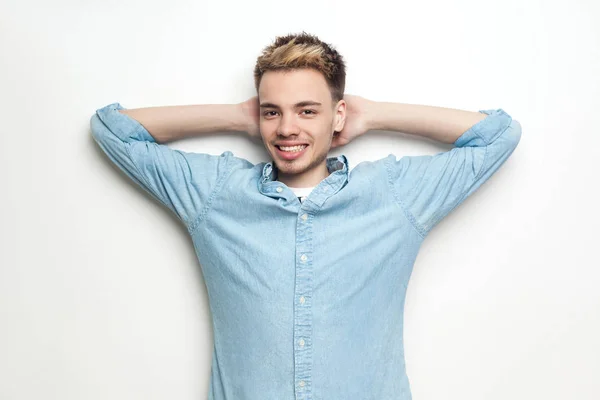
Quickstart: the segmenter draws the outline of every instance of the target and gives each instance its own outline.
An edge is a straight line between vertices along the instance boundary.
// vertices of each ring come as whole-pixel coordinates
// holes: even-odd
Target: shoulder
[[[388,163],[394,162],[395,156],[391,154],[388,156],[373,160],[364,160],[356,162],[355,164],[349,163],[349,175],[355,178],[364,177],[373,180],[377,180],[382,177],[386,177],[388,173]]]

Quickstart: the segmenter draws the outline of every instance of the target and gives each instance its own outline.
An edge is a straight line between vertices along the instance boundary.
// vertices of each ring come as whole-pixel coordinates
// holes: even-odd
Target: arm
[[[249,161],[236,157],[230,152],[225,152],[220,155],[213,155],[202,153],[193,153],[172,149],[157,141],[168,141],[189,136],[193,133],[207,132],[213,129],[238,129],[242,126],[247,126],[248,132],[259,128],[241,117],[241,106],[209,106],[157,107],[154,114],[151,108],[132,110],[127,110],[118,103],[113,103],[96,110],[90,120],[91,132],[95,141],[113,163],[138,185],[172,211],[184,222],[190,232],[198,225],[209,208],[212,197],[232,169],[248,167],[252,165]],[[210,116],[209,111],[223,111],[222,115]],[[157,137],[152,136],[149,131],[141,122],[145,123]],[[194,111],[198,111],[202,117],[195,115]],[[169,129],[169,122],[175,127]]]
[[[369,129],[397,131],[425,137],[448,144],[453,144],[460,136],[474,125],[488,116],[484,113],[432,106],[397,103],[368,101],[367,118]]]
[[[455,138],[454,146],[451,150],[432,155],[396,157],[393,153],[383,159],[392,192],[407,217],[423,238],[445,217],[489,179],[506,161],[518,145],[521,135],[521,125],[502,109],[479,110],[483,118],[469,127],[474,117],[468,114],[454,113],[452,122],[446,125],[442,122],[431,122],[432,128],[412,126],[420,117],[398,118],[399,123],[404,130],[407,125],[413,131],[448,142]],[[460,133],[465,126],[469,128]],[[433,111],[430,115],[438,113]]]
[[[332,148],[344,145],[371,130],[380,130],[397,131],[425,137],[449,144],[455,142],[460,135],[477,123],[486,118],[486,115],[480,112],[474,112],[440,107],[399,103],[383,102],[372,101],[360,96],[350,95],[345,95],[344,100],[346,104],[346,119],[342,131],[332,139]]]
[[[123,109],[118,111],[132,118],[144,126],[157,143],[161,144],[194,136],[200,134],[222,131],[232,131],[247,132],[252,136],[256,136],[256,127],[252,126],[248,118],[248,102],[236,104],[211,104],[193,105],[150,107],[133,109]]]
[[[423,136],[454,145],[451,150],[432,155],[396,157],[393,153],[377,161],[382,164],[394,198],[410,222],[421,236],[425,237],[433,227],[476,190],[500,168],[517,147],[521,136],[521,125],[502,109],[492,109],[473,112],[436,107],[371,101],[359,96],[348,95],[343,98],[346,102],[347,119],[341,132],[332,142],[332,147],[341,146],[372,129],[392,130]]]

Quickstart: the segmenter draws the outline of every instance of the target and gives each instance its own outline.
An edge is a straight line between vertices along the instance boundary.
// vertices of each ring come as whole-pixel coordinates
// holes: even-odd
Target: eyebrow
[[[293,108],[298,108],[308,106],[321,106],[322,104],[318,102],[314,101],[303,101],[296,103]],[[265,102],[260,104],[260,108],[280,108],[276,104],[270,103]]]

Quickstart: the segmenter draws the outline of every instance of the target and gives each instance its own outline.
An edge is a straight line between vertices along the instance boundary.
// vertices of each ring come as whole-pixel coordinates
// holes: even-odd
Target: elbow
[[[90,121],[90,128],[91,134],[94,140],[98,143],[104,143],[114,142],[117,138],[115,134],[109,128],[100,117],[97,113],[96,113],[91,116]]]
[[[97,124],[101,123],[98,116],[95,113],[91,116],[90,121],[90,129],[92,136],[92,137],[97,138],[97,137],[99,130],[99,125]]]
[[[97,141],[101,139],[102,137],[106,132],[107,128],[96,113],[95,113],[91,116],[90,121],[90,128],[92,137]]]
[[[513,119],[507,129],[506,135],[507,134],[509,139],[513,146],[513,149],[517,147],[520,141],[522,133],[522,127],[518,120]]]

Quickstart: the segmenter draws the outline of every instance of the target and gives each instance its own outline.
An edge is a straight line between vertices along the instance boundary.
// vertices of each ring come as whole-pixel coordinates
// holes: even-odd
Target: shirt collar
[[[348,161],[346,155],[341,155],[336,157],[328,157],[326,160],[326,165],[328,170],[330,174],[337,173],[338,176],[341,176],[347,179],[348,171]],[[277,174],[278,170],[274,162],[270,161],[265,164],[262,170],[262,177],[261,181],[264,185],[269,182],[277,180]]]
[[[343,154],[335,157],[328,157],[326,160],[326,165],[330,175],[321,181],[311,195],[315,198],[315,202],[319,202],[323,201],[328,197],[334,194],[345,186],[349,178],[349,165],[347,157]],[[274,197],[279,197],[281,192],[277,191],[277,187],[283,186],[282,182],[277,181],[277,167],[272,160],[264,165],[262,169],[262,175],[259,181],[259,189],[261,193]]]

